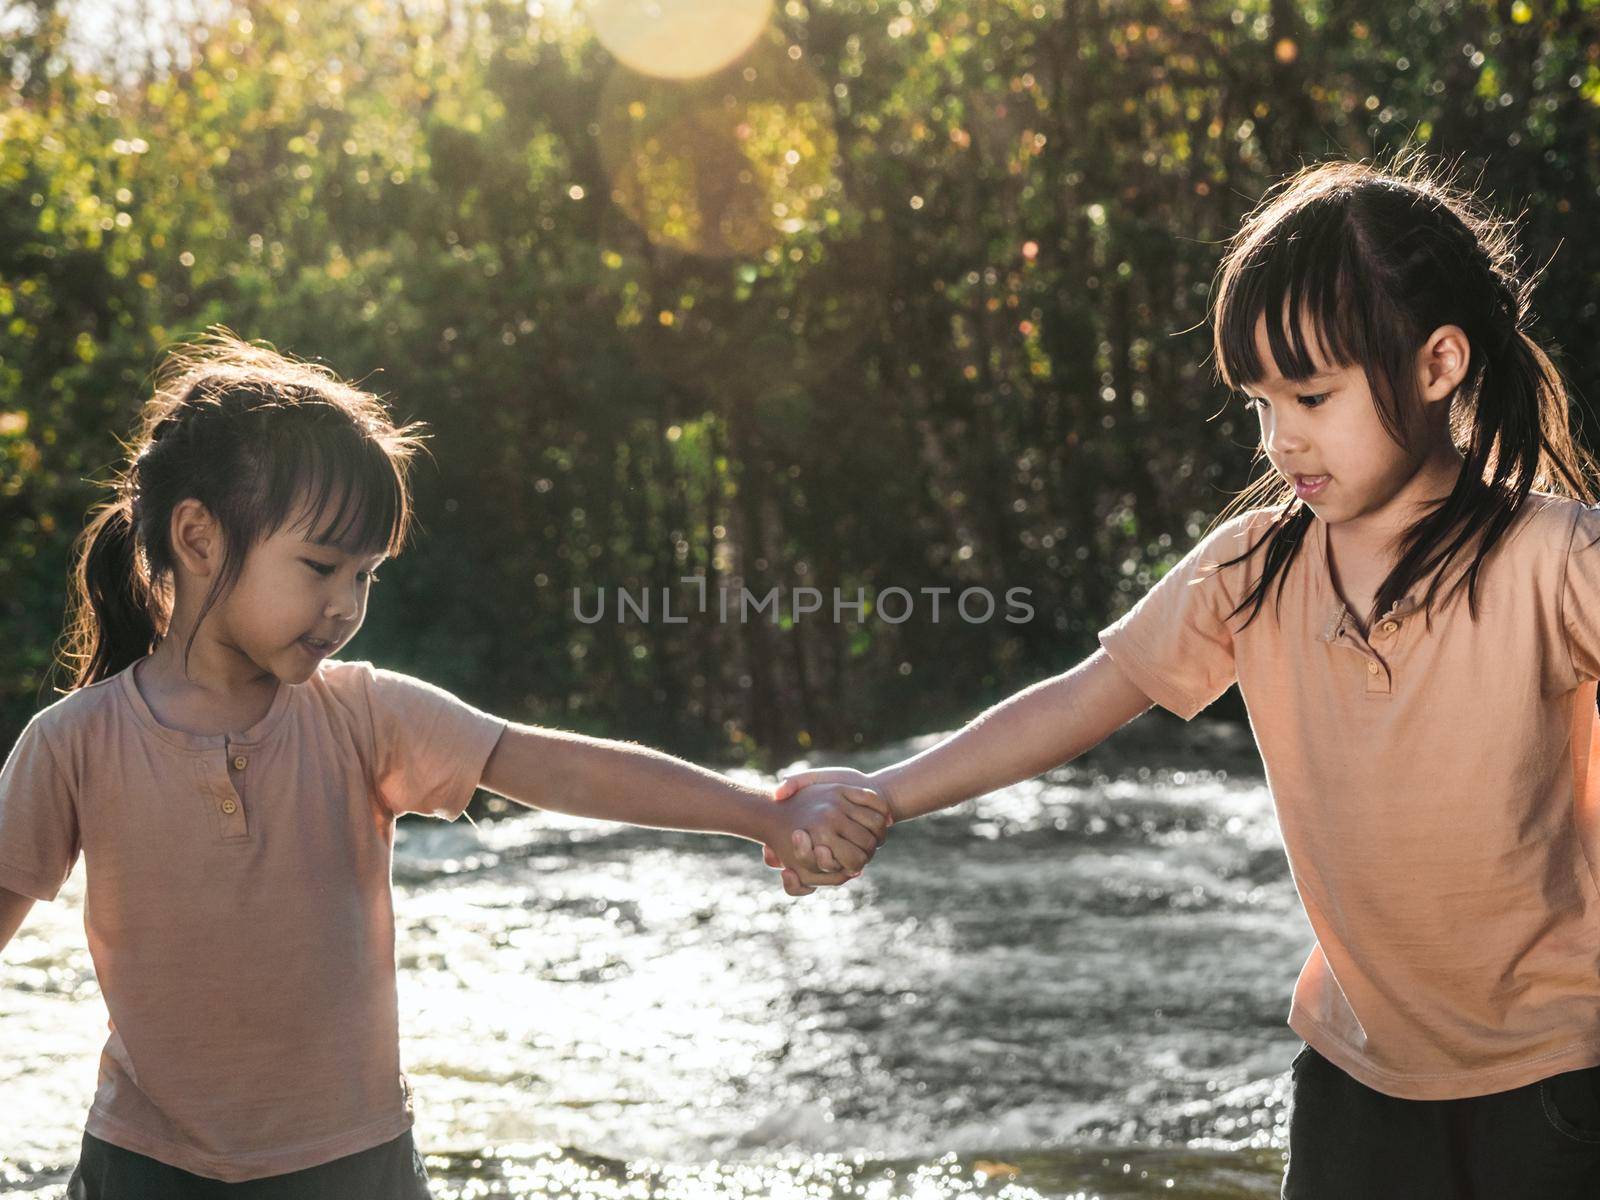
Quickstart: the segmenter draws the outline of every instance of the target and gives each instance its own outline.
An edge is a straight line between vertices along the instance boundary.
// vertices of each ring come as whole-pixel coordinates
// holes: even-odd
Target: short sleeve
[[[464,812],[478,786],[488,759],[508,721],[478,709],[445,690],[413,676],[361,663],[352,663],[365,696],[371,722],[374,783],[384,806],[397,815],[412,811],[453,821]]]
[[[71,790],[37,714],[27,725],[0,769],[0,887],[40,900],[53,901],[70,874],[81,849],[76,804]]]
[[[1576,515],[1568,549],[1562,598],[1563,626],[1574,671],[1580,680],[1600,679],[1600,507],[1575,505]]]
[[[1225,571],[1214,570],[1217,565],[1242,554],[1253,545],[1248,538],[1254,513],[1246,512],[1225,523],[1202,540],[1168,572],[1126,614],[1098,634],[1100,644],[1115,663],[1150,699],[1187,721],[1219,698],[1236,680],[1233,635],[1226,618],[1238,602],[1232,585],[1243,563]]]

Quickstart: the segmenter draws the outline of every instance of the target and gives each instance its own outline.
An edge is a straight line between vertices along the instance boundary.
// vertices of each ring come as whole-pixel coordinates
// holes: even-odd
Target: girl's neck
[[[146,705],[159,724],[170,729],[202,736],[238,734],[256,725],[270,712],[281,682],[265,693],[223,695],[191,682],[174,679],[160,670],[156,655],[152,654],[134,664],[133,681]]]
[[[1380,509],[1351,520],[1328,525],[1328,541],[1348,559],[1392,566],[1399,559],[1399,549],[1406,533],[1453,492],[1465,461],[1464,456],[1452,445],[1446,445],[1424,462],[1394,497]]]
[[[139,682],[149,681],[171,695],[228,708],[252,708],[265,694],[268,704],[280,684],[277,679],[237,652],[198,637],[184,662],[186,637],[169,635],[161,639],[136,674]]]

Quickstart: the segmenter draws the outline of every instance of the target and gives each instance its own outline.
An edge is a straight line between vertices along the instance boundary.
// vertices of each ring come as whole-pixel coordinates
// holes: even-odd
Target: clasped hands
[[[788,847],[763,846],[763,857],[768,866],[781,869],[784,889],[791,896],[808,895],[820,886],[839,886],[858,876],[884,840],[895,819],[887,797],[868,775],[849,768],[828,768],[802,772],[784,779],[774,790],[773,801],[785,805],[785,818],[791,832]]]

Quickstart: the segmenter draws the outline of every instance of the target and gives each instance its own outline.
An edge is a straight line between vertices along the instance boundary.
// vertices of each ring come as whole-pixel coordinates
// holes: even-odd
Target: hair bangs
[[[339,549],[354,556],[395,556],[404,543],[410,515],[405,486],[388,454],[379,444],[353,434],[302,438],[292,453],[281,456],[274,466],[266,504],[274,528],[282,528],[294,518],[294,528],[304,530],[308,541]]]
[[[1217,371],[1222,384],[1235,391],[1277,376],[1293,384],[1325,371],[1352,366],[1364,360],[1365,328],[1351,279],[1349,234],[1340,213],[1331,204],[1314,202],[1285,217],[1283,227],[1253,238],[1225,263],[1219,287],[1214,324]],[[1256,325],[1263,316],[1273,371],[1262,360],[1256,340]]]

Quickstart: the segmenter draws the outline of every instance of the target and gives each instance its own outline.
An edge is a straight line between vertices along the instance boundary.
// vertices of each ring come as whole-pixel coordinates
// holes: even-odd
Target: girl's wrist
[[[733,831],[738,835],[777,849],[789,843],[794,827],[784,804],[774,804],[770,794],[747,789],[740,785],[740,791],[746,793],[740,807],[743,828]]]
[[[886,801],[896,822],[918,815],[909,809],[910,798],[908,794],[909,789],[898,767],[887,767],[868,774],[871,785]]]

